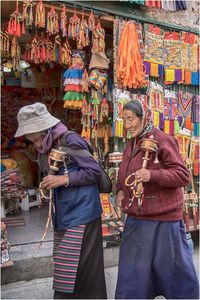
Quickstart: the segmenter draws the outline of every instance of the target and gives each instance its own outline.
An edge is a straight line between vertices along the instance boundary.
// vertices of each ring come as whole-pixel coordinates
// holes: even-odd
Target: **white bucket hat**
[[[43,104],[38,102],[34,103],[35,104],[25,106],[20,109],[17,115],[18,124],[18,128],[16,132],[15,137],[19,137],[32,133],[40,132],[54,126],[60,122],[60,120],[54,117],[48,112],[47,107]]]

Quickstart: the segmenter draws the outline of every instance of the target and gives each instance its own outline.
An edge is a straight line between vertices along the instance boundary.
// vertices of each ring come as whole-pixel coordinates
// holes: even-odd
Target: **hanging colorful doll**
[[[37,2],[36,10],[35,23],[35,27],[41,28],[45,28],[45,9],[43,3],[43,1],[41,0],[39,0],[38,4]]]

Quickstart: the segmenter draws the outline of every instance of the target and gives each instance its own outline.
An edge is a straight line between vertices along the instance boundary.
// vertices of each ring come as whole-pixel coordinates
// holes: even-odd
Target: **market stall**
[[[5,138],[2,146],[3,154],[16,160],[23,176],[26,180],[23,188],[38,188],[42,174],[38,171],[36,164],[36,154],[29,144],[27,152],[27,140],[16,141],[13,137],[16,129],[16,114],[21,106],[39,101],[45,103],[52,114],[59,118],[68,128],[81,134],[87,141],[91,143],[94,150],[94,156],[101,164],[111,178],[113,185],[111,193],[101,195],[103,214],[102,230],[105,237],[122,232],[124,217],[117,208],[115,201],[115,185],[119,166],[124,148],[129,138],[129,134],[124,130],[122,115],[123,105],[132,99],[137,99],[148,104],[153,112],[153,118],[154,126],[176,137],[180,145],[181,153],[185,162],[194,177],[194,184],[185,190],[185,219],[187,231],[198,229],[198,200],[197,189],[195,185],[199,174],[198,139],[199,135],[198,54],[199,44],[198,37],[196,33],[186,31],[182,28],[174,29],[172,33],[166,26],[158,25],[133,16],[129,18],[120,18],[109,10],[109,15],[97,8],[91,11],[87,3],[83,12],[84,3],[75,7],[68,1],[61,3],[57,1],[54,6],[44,1],[30,1],[12,1],[13,12],[2,27],[1,37],[2,67],[2,133]],[[160,8],[173,11],[187,9],[173,6]]]

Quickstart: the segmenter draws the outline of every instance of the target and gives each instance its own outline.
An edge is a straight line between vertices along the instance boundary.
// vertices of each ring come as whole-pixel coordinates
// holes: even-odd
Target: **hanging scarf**
[[[52,147],[54,141],[55,141],[59,138],[65,133],[68,131],[67,127],[63,124],[61,122],[56,125],[52,127],[47,130],[47,133],[43,140],[41,148],[36,148],[39,153],[45,153],[49,152]]]

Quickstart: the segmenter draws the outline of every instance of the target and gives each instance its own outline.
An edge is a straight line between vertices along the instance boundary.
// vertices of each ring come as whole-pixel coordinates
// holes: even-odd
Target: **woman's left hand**
[[[150,179],[150,171],[147,169],[143,168],[138,170],[135,172],[135,178],[139,180],[137,181],[144,182],[148,182]]]
[[[57,187],[65,185],[69,183],[69,177],[66,175],[46,175],[48,176],[44,177],[41,183],[41,187],[42,189],[46,189],[51,190],[49,189],[57,188]]]

